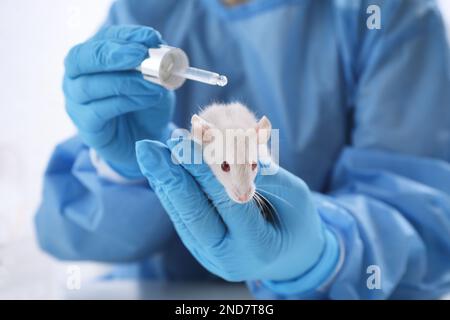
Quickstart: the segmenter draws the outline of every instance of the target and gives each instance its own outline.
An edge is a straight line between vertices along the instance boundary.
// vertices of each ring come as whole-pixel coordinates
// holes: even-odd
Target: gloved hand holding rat
[[[134,26],[113,26],[102,30],[91,39],[72,48],[65,60],[65,74],[63,87],[66,101],[67,112],[78,130],[79,135],[85,144],[94,149],[100,157],[110,165],[115,171],[128,178],[138,178],[143,177],[136,162],[135,149],[135,141],[146,138],[164,141],[170,136],[170,123],[174,108],[174,96],[172,92],[158,85],[144,80],[141,73],[135,70],[148,55],[148,48],[157,47],[162,41],[159,33],[150,27]]]
[[[210,132],[225,134],[225,129],[255,129],[258,144],[267,144],[270,121],[264,117],[259,121],[242,105],[236,103],[228,105],[213,105],[192,118],[192,138],[170,139],[166,144],[148,140],[139,141],[136,146],[137,156],[140,167],[171,219],[184,244],[203,266],[213,273],[229,281],[262,280],[275,291],[277,287],[283,286],[283,293],[290,289],[283,284],[294,281],[296,290],[301,286],[306,290],[315,288],[332,275],[337,265],[339,249],[336,237],[324,224],[314,206],[307,186],[301,179],[272,163],[276,173],[268,175],[260,174],[260,163],[249,157],[249,140],[243,144],[236,143],[226,144],[226,135],[222,142],[226,145],[214,163],[206,161],[197,162],[193,159],[206,159],[207,146],[218,138]],[[271,221],[263,214],[269,202],[276,218]],[[235,162],[234,155],[244,154],[245,163]],[[230,156],[230,144],[235,152]],[[266,134],[257,134],[264,129]]]

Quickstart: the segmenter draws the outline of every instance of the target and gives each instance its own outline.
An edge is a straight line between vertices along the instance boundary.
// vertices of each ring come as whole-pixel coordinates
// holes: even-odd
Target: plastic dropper
[[[174,72],[175,75],[183,78],[208,84],[212,85],[223,86],[227,85],[228,81],[226,76],[217,73],[204,70],[192,67],[189,67],[183,71]]]
[[[182,86],[187,79],[196,81],[212,85],[225,86],[228,81],[226,76],[213,72],[192,67],[190,67],[188,58],[185,52],[181,49],[164,45],[161,45],[157,48],[149,48],[149,58],[145,59],[137,69],[143,74],[146,80],[159,84],[169,89],[173,90]]]

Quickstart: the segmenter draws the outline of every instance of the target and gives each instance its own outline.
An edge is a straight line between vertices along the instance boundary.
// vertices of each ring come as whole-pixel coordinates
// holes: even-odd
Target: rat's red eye
[[[251,167],[252,169],[253,172],[257,167],[257,163],[252,163]]]
[[[223,163],[222,161],[221,168],[224,172],[229,172],[230,170],[230,166],[225,160]]]

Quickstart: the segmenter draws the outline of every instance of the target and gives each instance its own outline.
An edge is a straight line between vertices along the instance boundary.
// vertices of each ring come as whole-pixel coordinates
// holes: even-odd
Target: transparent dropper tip
[[[217,80],[217,85],[222,87],[227,85],[228,81],[227,77],[223,75],[219,75],[218,79]]]
[[[227,85],[228,81],[227,77],[223,75],[216,73],[192,67],[189,67],[182,71],[178,71],[174,73],[177,76],[196,81],[212,85],[223,86]]]

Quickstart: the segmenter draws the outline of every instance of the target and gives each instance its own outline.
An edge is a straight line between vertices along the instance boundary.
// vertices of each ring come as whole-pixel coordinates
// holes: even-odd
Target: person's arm
[[[139,183],[121,184],[109,181],[99,176],[90,159],[88,148],[81,142],[79,138],[75,137],[58,146],[52,156],[45,174],[42,202],[39,208],[35,219],[39,243],[43,249],[58,258],[72,260],[88,260],[118,262],[135,261],[145,258],[162,249],[167,242],[174,234],[173,228],[158,200],[145,182]]]
[[[340,299],[437,298],[450,290],[450,78],[449,49],[440,15],[433,1],[377,1],[382,10],[381,30],[367,30],[366,23],[368,3],[361,2],[359,7],[341,7],[347,2],[337,2],[337,33],[341,38],[342,61],[346,71],[351,117],[354,125],[348,147],[343,150],[333,172],[329,190],[326,195],[316,194],[316,205],[327,225],[337,232],[345,249],[336,273],[318,287],[307,291],[296,282],[273,285],[257,282],[249,284],[255,295],[262,298],[319,298]]]

